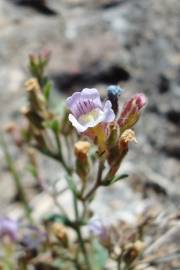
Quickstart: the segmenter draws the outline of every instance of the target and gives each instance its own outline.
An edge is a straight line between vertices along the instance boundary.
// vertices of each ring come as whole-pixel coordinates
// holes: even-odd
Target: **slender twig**
[[[71,169],[66,163],[63,156],[62,151],[61,140],[60,142],[59,134],[56,132],[54,133],[58,149],[58,154],[59,160],[65,169],[68,173],[69,174],[71,174],[72,170]]]
[[[97,176],[96,182],[95,183],[91,190],[89,191],[83,199],[85,201],[91,198],[99,186],[101,186],[102,182],[102,175],[104,167],[104,160],[100,160],[99,163],[98,171]]]

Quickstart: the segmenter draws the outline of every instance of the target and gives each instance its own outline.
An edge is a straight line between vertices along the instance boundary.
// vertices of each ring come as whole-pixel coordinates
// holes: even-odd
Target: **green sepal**
[[[43,220],[46,222],[54,222],[63,224],[67,226],[72,226],[72,223],[66,216],[58,214],[50,214]]]
[[[44,87],[43,88],[43,92],[46,99],[47,100],[49,100],[49,97],[52,90],[52,84],[48,79],[45,83]]]

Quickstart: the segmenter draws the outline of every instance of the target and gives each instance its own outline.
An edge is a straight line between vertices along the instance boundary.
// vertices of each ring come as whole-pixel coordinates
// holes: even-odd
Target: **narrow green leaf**
[[[123,175],[116,176],[112,179],[111,184],[112,184],[118,181],[128,177],[128,174],[121,174]]]
[[[77,194],[77,191],[76,186],[74,182],[71,177],[67,176],[67,179],[69,187],[76,197]]]
[[[123,179],[128,177],[128,174],[121,174],[123,175],[115,176],[111,179],[107,180],[102,183],[103,186],[108,186],[117,182]]]
[[[108,253],[106,249],[102,246],[98,240],[94,238],[92,241],[92,250],[93,248],[92,252],[91,263],[93,266],[93,270],[100,270],[104,269],[106,263],[108,258]]]

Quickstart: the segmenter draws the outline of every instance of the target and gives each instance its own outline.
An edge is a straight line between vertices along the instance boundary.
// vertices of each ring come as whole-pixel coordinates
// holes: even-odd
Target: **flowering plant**
[[[119,250],[115,248],[118,244],[114,239],[111,229],[99,219],[92,218],[91,202],[95,197],[97,190],[102,186],[109,186],[128,176],[118,172],[122,161],[128,152],[129,144],[137,141],[133,127],[139,119],[142,111],[147,102],[146,96],[140,92],[127,101],[120,112],[118,100],[123,91],[119,86],[109,86],[107,90],[107,99],[102,103],[99,91],[94,88],[86,88],[73,94],[67,98],[63,114],[56,113],[51,106],[50,94],[52,89],[52,84],[44,75],[44,70],[48,62],[50,53],[46,52],[36,56],[30,55],[30,70],[33,77],[25,83],[28,100],[28,105],[22,109],[22,113],[26,117],[28,124],[19,131],[16,127],[9,126],[7,130],[11,135],[20,150],[24,151],[25,147],[31,162],[31,172],[38,182],[41,188],[46,190],[52,197],[56,206],[58,206],[59,212],[52,212],[43,221],[40,227],[36,225],[36,221],[33,217],[33,211],[29,206],[26,194],[23,189],[20,178],[8,150],[7,145],[3,142],[4,150],[10,171],[13,176],[29,223],[26,235],[21,234],[22,227],[9,219],[0,220],[0,237],[9,236],[11,241],[24,248],[25,255],[20,253],[16,264],[19,269],[59,269],[80,269],[95,270],[106,269],[110,260],[115,262],[118,269],[132,269],[135,259],[139,256],[142,245],[134,239],[130,246],[119,244]],[[71,217],[58,201],[59,193],[51,191],[44,182],[40,181],[40,175],[34,152],[32,148],[52,159],[58,161],[63,171],[67,186],[72,196],[72,206],[75,216]],[[8,261],[9,265],[13,265],[14,255]],[[3,265],[7,265],[6,258]],[[70,230],[73,234],[71,237]]]

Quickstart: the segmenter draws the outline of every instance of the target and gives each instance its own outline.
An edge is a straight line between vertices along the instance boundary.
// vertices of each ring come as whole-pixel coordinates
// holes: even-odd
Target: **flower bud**
[[[119,86],[114,85],[110,85],[107,89],[108,93],[108,98],[111,102],[113,111],[114,111],[115,115],[117,115],[119,110],[118,102],[118,98],[121,94],[123,92],[123,88],[122,90]]]
[[[44,48],[39,54],[39,59],[40,57],[41,61],[49,61],[49,60],[51,56],[51,50],[47,49],[49,48]]]
[[[114,122],[110,124],[109,129],[109,136],[107,140],[107,147],[110,149],[114,147],[114,145],[115,147],[119,138],[119,128],[116,122]]]
[[[120,138],[119,143],[119,154],[120,164],[127,153],[128,151],[128,147],[130,142],[134,142],[137,143],[136,137],[135,136],[135,132],[133,130],[129,129],[128,129],[124,131]]]
[[[143,242],[142,242],[138,240],[139,241],[134,242],[136,243],[131,243],[126,246],[125,249],[124,255],[124,259],[127,264],[131,264],[140,254],[142,250],[144,247],[144,246]]]
[[[29,93],[29,100],[31,108],[33,111],[40,112],[45,111],[46,107],[46,100],[42,92],[39,84],[36,78],[30,78],[25,84],[26,91]]]
[[[86,141],[78,141],[75,145],[75,155],[79,158],[81,159],[86,158],[87,155],[90,147],[90,143]]]
[[[42,82],[42,81],[44,70],[48,63],[50,58],[51,52],[50,50],[46,49],[45,49],[38,53],[39,54],[31,53],[29,56],[29,68],[32,75],[33,76],[37,78],[40,83]]]
[[[107,176],[106,177],[106,181],[108,181],[114,177],[117,171],[118,170],[123,159],[126,155],[128,151],[128,146],[129,142],[137,142],[136,139],[134,131],[130,129],[129,129],[125,131],[124,131],[122,135],[120,137],[116,145],[110,149],[109,148],[108,157],[108,162],[110,166],[110,169]]]
[[[67,247],[68,243],[68,237],[66,229],[63,224],[58,223],[54,223],[52,226],[52,231],[55,236],[63,245],[63,246]]]
[[[139,93],[134,96],[126,103],[125,104],[120,115],[119,120],[118,118],[118,123],[120,127],[122,132],[127,129],[132,128],[138,120],[139,119],[141,110],[144,108],[147,103],[147,99],[145,95],[143,93]]]
[[[74,152],[75,150],[76,160],[76,171],[80,178],[84,181],[86,181],[87,175],[88,177],[89,169],[89,165],[88,152],[90,147],[90,143],[85,141],[78,141],[75,145]]]
[[[26,108],[22,110],[22,112],[34,126],[38,129],[43,129],[45,128],[44,123],[50,121],[50,119],[52,123],[52,119],[54,115],[49,111],[47,106],[47,102],[42,92],[39,84],[36,78],[32,78],[25,83],[26,91],[28,92],[29,96],[29,108]]]
[[[123,132],[120,138],[120,144],[124,144],[128,145],[129,142],[134,142],[138,143],[137,142],[135,135],[135,132],[133,130],[129,129],[127,129],[127,130]]]

